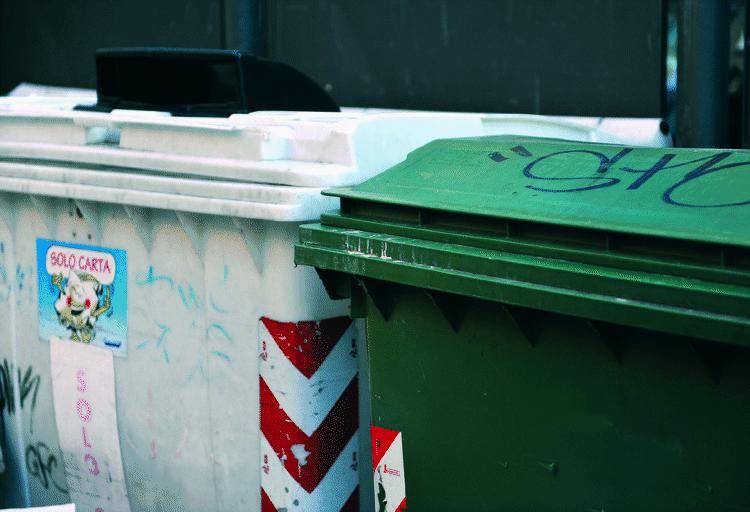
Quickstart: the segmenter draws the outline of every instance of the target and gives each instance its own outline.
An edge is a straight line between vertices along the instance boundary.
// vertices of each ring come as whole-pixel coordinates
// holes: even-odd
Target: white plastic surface
[[[436,138],[508,134],[519,134],[592,141],[659,146],[667,144],[669,139],[660,132],[658,119],[630,119],[560,118],[514,114],[463,114],[346,109],[341,113],[263,112],[233,115],[228,118],[174,118],[160,112],[114,111],[110,114],[72,110],[76,98],[0,98],[0,162],[20,162],[48,167],[37,171],[27,166],[22,170],[3,165],[0,175],[14,192],[25,187],[37,194],[43,192],[31,182],[52,183],[69,182],[69,187],[49,186],[49,195],[90,199],[96,196],[107,202],[123,202],[135,206],[152,206],[157,194],[172,194],[181,198],[198,198],[213,205],[199,208],[195,201],[185,200],[183,207],[171,201],[169,208],[274,220],[297,221],[315,219],[318,213],[333,206],[318,193],[323,188],[356,184],[399,162],[410,151]],[[243,208],[226,201],[238,200],[236,191],[241,183],[262,184],[266,187],[253,187],[242,200],[249,204]],[[284,196],[271,191],[274,186],[305,188],[296,194]],[[74,164],[79,170],[75,173],[62,171],[61,164]],[[208,187],[201,177],[223,183]],[[130,191],[121,197],[116,190]],[[236,190],[227,196],[228,188]]]
[[[53,405],[49,342],[39,337],[36,239],[47,239],[127,251],[128,357],[114,357],[116,412],[127,493],[132,511],[234,512],[259,510],[260,473],[258,320],[263,316],[282,321],[316,320],[346,314],[345,302],[330,301],[313,269],[293,265],[293,250],[299,222],[313,220],[336,204],[319,193],[324,187],[355,184],[404,159],[408,152],[435,138],[511,133],[631,144],[666,145],[657,120],[557,119],[534,116],[390,112],[353,109],[338,113],[302,113],[262,112],[225,118],[172,118],[161,113],[117,111],[109,114],[74,111],[72,107],[91,98],[0,98],[0,364],[7,362],[11,375],[30,376],[14,385],[14,412],[3,411],[7,439],[6,466],[26,469],[19,475],[26,503],[4,503],[0,495],[0,506],[64,504],[69,501]]]

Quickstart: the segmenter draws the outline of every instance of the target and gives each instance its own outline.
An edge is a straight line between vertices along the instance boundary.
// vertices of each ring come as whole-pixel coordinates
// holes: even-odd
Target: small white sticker
[[[374,486],[375,492],[375,504],[376,510],[384,512],[403,512],[407,509],[404,466],[403,445],[401,432],[371,425],[371,432]]]
[[[109,350],[66,341],[53,337],[50,342],[53,390],[56,421],[70,496],[80,512],[130,512],[122,463],[117,424],[114,380],[113,353]]]

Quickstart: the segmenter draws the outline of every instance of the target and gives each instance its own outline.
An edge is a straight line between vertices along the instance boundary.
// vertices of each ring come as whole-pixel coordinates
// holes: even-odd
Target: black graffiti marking
[[[672,194],[685,185],[706,175],[728,169],[737,168],[750,165],[750,161],[737,162],[716,167],[712,167],[714,164],[719,162],[732,153],[723,153],[705,164],[689,172],[679,181],[663,192],[662,199],[665,203],[677,206],[700,208],[715,208],[750,205],[750,200],[719,204],[705,204],[701,205],[685,203],[677,201],[672,198]],[[727,155],[721,158],[717,158],[721,155]]]
[[[383,485],[380,481],[378,484],[378,492],[377,496],[379,508],[379,512],[386,512],[387,508],[386,492]]]
[[[503,155],[499,152],[495,152],[491,153],[487,156],[494,161],[499,163],[504,161],[508,159],[508,158]]]
[[[525,147],[521,145],[517,145],[517,146],[509,149],[518,155],[526,157],[531,157],[532,155]]]
[[[668,153],[664,155],[654,164],[648,169],[634,169],[630,167],[623,166],[620,170],[631,173],[640,173],[642,175],[628,187],[628,190],[635,190],[645,183],[655,175],[662,170],[675,169],[688,166],[702,162],[704,163],[688,173],[702,172],[716,164],[731,156],[732,152],[723,152],[715,155],[700,158],[679,164],[667,165],[677,155]]]
[[[522,172],[525,177],[535,180],[560,182],[585,181],[590,184],[578,187],[557,189],[526,185],[526,188],[536,191],[548,193],[560,193],[581,192],[614,186],[624,181],[607,174],[614,164],[633,151],[633,148],[623,148],[611,158],[599,151],[579,149],[557,151],[541,156],[525,166]],[[675,206],[697,208],[715,208],[750,205],[750,199],[728,203],[712,204],[697,204],[678,200],[673,197],[681,188],[688,184],[713,173],[750,166],[750,161],[719,164],[736,153],[731,151],[726,151],[676,164],[671,164],[672,160],[679,155],[671,153],[662,154],[648,169],[638,169],[623,165],[617,169],[627,173],[640,175],[626,187],[626,190],[638,190],[658,173],[668,170],[687,168],[687,172],[661,194],[661,200],[665,203]],[[565,154],[580,154],[593,156],[599,162],[593,174],[585,176],[565,177],[551,177],[535,174],[534,169],[541,162]],[[496,162],[500,163],[509,159],[498,152],[494,152],[488,156]],[[510,150],[525,156],[516,150],[522,146],[516,146]]]
[[[17,378],[14,383],[13,376],[13,365],[8,363],[7,359],[3,359],[3,364],[0,368],[0,410],[5,410],[9,413],[15,413],[15,402],[13,398],[13,392],[16,381],[19,385],[20,393],[20,404],[22,409],[25,408],[28,398],[31,397],[31,409],[35,410],[41,379],[40,375],[33,375],[33,369],[30,365],[23,374],[20,368],[17,369]]]
[[[638,173],[643,174],[627,187],[627,190],[635,190],[639,188],[660,171],[664,169],[667,169],[675,167],[666,165],[676,156],[673,154],[665,154],[657,162],[648,169],[644,170],[621,166],[621,171],[632,173]]]
[[[23,410],[30,399],[30,430],[33,434],[33,427],[32,418],[36,407],[39,390],[41,383],[41,377],[38,375],[34,375],[33,367],[29,366],[24,373],[19,367],[15,373],[13,366],[5,358],[0,366],[0,412],[5,411],[9,414],[14,414],[16,405],[14,398],[14,390],[19,389],[20,406]]]
[[[618,178],[603,176],[618,161],[633,150],[633,148],[624,148],[620,152],[613,156],[609,157],[600,152],[591,150],[567,150],[555,152],[542,156],[531,162],[523,169],[523,173],[526,177],[538,180],[555,181],[595,181],[600,183],[569,189],[554,189],[544,188],[527,185],[526,188],[537,191],[554,193],[584,191],[608,187],[618,184],[621,180]],[[532,170],[536,165],[545,160],[563,154],[582,154],[595,156],[598,161],[598,166],[595,172],[600,175],[590,176],[568,177],[546,177],[533,174]]]
[[[54,469],[58,467],[58,461],[47,445],[42,442],[37,442],[37,444],[27,446],[26,451],[26,465],[29,474],[39,480],[44,488],[49,490],[50,484],[61,493],[67,493],[68,491],[65,487],[58,484],[55,480],[53,474]]]

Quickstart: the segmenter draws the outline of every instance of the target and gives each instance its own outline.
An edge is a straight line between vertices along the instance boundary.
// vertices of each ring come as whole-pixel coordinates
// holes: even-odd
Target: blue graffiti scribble
[[[166,341],[167,335],[171,332],[171,328],[169,326],[156,322],[157,327],[162,331],[155,342],[155,348],[161,348],[162,355],[166,363],[170,362],[169,352],[168,351]],[[148,339],[143,341],[136,346],[136,349],[140,350],[146,347],[150,344],[151,340]]]
[[[0,289],[4,292],[0,296],[0,302],[5,302],[10,296],[11,291],[6,270],[4,266],[0,263],[0,282],[3,286]]]
[[[223,314],[227,314],[231,311],[220,306],[214,301],[213,297],[209,297],[209,303],[211,307],[214,311]]]
[[[225,307],[219,305],[212,295],[209,295],[208,302],[213,311],[222,314],[228,314],[232,311]],[[226,287],[229,281],[230,268],[228,264],[224,264],[223,269],[223,275],[222,282],[223,288],[227,288]]]
[[[186,383],[192,382],[195,376],[199,374],[206,382],[211,382],[215,377],[210,376],[207,371],[203,361],[199,361],[192,369],[189,373],[186,379]],[[224,352],[218,351],[211,351],[210,354],[221,360],[228,365],[231,365],[232,360],[230,356]]]
[[[204,379],[209,380],[207,374],[206,376],[205,370],[202,362],[196,365],[187,376],[187,382],[191,382],[196,373],[199,372]]]
[[[186,309],[199,309],[201,305],[200,301],[192,286],[193,285],[188,284],[188,290],[186,294],[185,290],[182,285],[178,285],[178,290],[181,300],[183,304]]]
[[[4,265],[0,261],[0,281],[4,284],[3,288],[4,293],[0,295],[0,302],[5,302],[10,296],[10,287],[8,281],[8,277],[6,269]],[[0,254],[4,254],[5,251],[4,242],[0,242]]]
[[[235,340],[228,328],[219,321],[205,325],[202,320],[202,315],[192,315],[192,318],[180,325],[180,330],[187,329],[191,337],[203,332],[203,343],[194,363],[187,376],[187,383],[197,377],[210,381],[219,375],[213,375],[214,365],[225,366],[232,364],[232,357],[228,351],[212,349],[220,348],[219,343],[229,343],[234,344]],[[229,284],[231,269],[229,265],[224,264],[223,271],[214,283],[216,293],[201,296],[191,282],[176,279],[171,276],[158,274],[153,266],[148,266],[145,272],[136,276],[136,284],[140,286],[153,285],[160,282],[166,284],[175,294],[184,308],[189,311],[202,310],[207,313],[231,314],[233,308],[223,306],[224,298],[220,289],[226,290]],[[161,332],[157,336],[143,340],[136,345],[136,349],[141,350],[148,348],[154,349],[165,363],[171,363],[171,354],[169,347],[169,335],[173,332],[170,326],[155,322]]]
[[[136,284],[140,286],[144,286],[151,285],[155,284],[159,282],[164,282],[169,285],[170,289],[174,289],[174,280],[168,276],[155,274],[153,266],[149,266],[146,274],[142,274],[136,276]]]
[[[23,291],[24,287],[24,283],[26,276],[26,275],[21,266],[22,265],[18,265],[16,269],[16,278],[18,286],[19,291]]]
[[[217,323],[213,323],[207,327],[206,332],[207,338],[211,333],[213,331],[217,331],[222,334],[224,338],[230,342],[234,342],[233,338],[223,326]]]
[[[159,347],[163,344],[168,333],[171,332],[171,328],[163,324],[156,322],[157,326],[162,330],[161,334],[158,339],[155,346]]]
[[[15,288],[18,292],[16,298],[16,304],[20,305],[25,302],[31,303],[33,299],[32,296],[32,291],[27,285],[26,287],[28,277],[33,274],[33,267],[17,265],[15,272]],[[9,283],[9,288],[13,288],[13,284]]]
[[[229,355],[223,352],[219,351],[212,351],[211,354],[216,356],[224,360],[229,363],[231,362],[231,359]]]

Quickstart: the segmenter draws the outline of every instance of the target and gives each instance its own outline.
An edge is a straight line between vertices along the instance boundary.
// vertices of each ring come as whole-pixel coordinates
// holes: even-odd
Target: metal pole
[[[681,0],[678,18],[678,54],[676,112],[676,145],[686,147],[721,147],[727,145],[729,42],[729,2],[725,0]]]
[[[750,148],[750,1],[745,1],[745,18],[744,41],[743,78],[743,91],[742,144],[743,148]]]
[[[256,55],[264,55],[265,51],[264,14],[264,0],[224,0],[223,6],[224,26],[224,48],[248,51]]]

